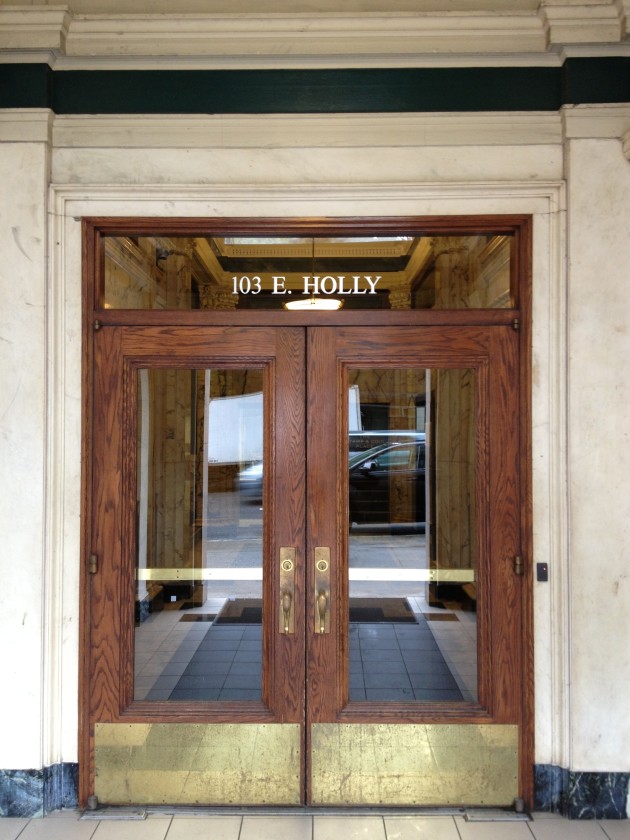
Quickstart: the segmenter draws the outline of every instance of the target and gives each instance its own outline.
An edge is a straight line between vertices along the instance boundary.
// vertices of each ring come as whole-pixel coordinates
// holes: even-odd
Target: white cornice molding
[[[567,45],[619,46],[625,37],[626,17],[621,0],[542,0],[538,9],[475,11],[261,14],[76,14],[67,6],[0,6],[0,60],[12,60],[16,55],[36,60],[47,51],[61,60],[91,62],[107,59],[109,67],[117,61],[151,59],[154,66],[164,66],[164,61],[194,59],[206,66],[292,67],[325,65],[336,66],[397,66],[430,64],[438,60],[479,64],[501,60],[506,64],[532,63]]]
[[[598,139],[611,138],[622,139],[630,129],[630,104],[610,105],[605,104],[601,105],[589,105],[563,106],[562,113],[564,136],[568,139],[582,139],[589,138]]]
[[[277,15],[224,15],[204,16],[164,15],[153,18],[131,15],[115,20],[106,17],[86,16],[75,18],[67,39],[66,52],[68,56],[101,55],[203,55],[281,59],[289,62],[315,56],[327,57],[362,56],[366,57],[445,54],[545,52],[546,44],[543,28],[537,18],[527,13],[504,15],[447,12],[440,14],[391,14]]]
[[[48,109],[1,109],[0,114],[0,141],[5,143],[18,142],[24,143],[31,142],[40,142],[52,145],[52,140],[54,117],[53,113]]]
[[[512,145],[554,144],[562,141],[562,126],[558,113],[533,112],[504,114],[493,113],[393,114],[366,115],[334,114],[203,116],[59,116],[55,118],[52,144],[56,147],[198,148],[389,147]]]
[[[630,161],[630,104],[628,105],[593,105],[565,106],[562,110],[563,132],[566,139],[617,139],[621,141],[623,152],[626,158]]]
[[[316,58],[335,58],[337,63],[363,56],[367,62],[389,57],[400,61],[401,56],[472,55],[483,53],[540,53],[546,50],[545,32],[536,14],[518,11],[511,14],[496,14],[479,12],[330,14],[262,15],[225,14],[187,15],[70,15],[66,9],[44,10],[40,7],[23,8],[0,7],[0,49],[11,51],[53,49],[68,57],[128,57],[133,56],[172,57],[212,57],[218,62],[227,60],[275,61],[279,66]]]
[[[549,45],[618,43],[623,39],[625,32],[625,16],[622,7],[614,0],[541,0],[539,15],[548,30]]]
[[[28,7],[6,6],[0,8],[0,50],[53,50],[64,53],[66,48],[66,39],[68,31],[73,19],[67,6],[38,6]]]
[[[142,148],[150,149],[273,148],[369,148],[404,147],[557,145],[568,139],[617,139],[622,142],[625,155],[630,159],[630,104],[564,106],[560,112],[503,113],[346,114],[201,115],[197,116],[167,115],[67,115],[57,116],[47,109],[0,109],[0,142],[43,142],[54,148]]]

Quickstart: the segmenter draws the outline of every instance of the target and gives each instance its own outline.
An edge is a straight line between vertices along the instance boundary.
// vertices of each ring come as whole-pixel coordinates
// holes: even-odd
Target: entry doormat
[[[349,608],[349,621],[355,623],[377,623],[384,622],[388,623],[415,622],[414,614],[405,598],[351,598]],[[262,624],[262,603],[260,599],[230,599],[225,602],[214,622],[216,624]]]

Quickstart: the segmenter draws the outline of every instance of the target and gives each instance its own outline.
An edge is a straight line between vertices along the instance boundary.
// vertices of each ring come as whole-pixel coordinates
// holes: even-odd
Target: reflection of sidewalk
[[[381,534],[367,533],[355,534],[354,529],[350,536],[349,545],[349,562],[350,568],[364,568],[368,567],[421,569],[426,567],[426,538],[424,534]]]

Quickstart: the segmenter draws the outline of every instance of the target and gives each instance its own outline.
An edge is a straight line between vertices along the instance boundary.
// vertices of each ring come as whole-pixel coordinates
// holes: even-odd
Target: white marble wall
[[[569,288],[569,321],[568,342],[569,402],[570,608],[571,612],[570,669],[571,688],[570,721],[572,770],[629,771],[630,737],[630,523],[630,166],[617,140],[571,140],[568,150]]]
[[[42,760],[42,724],[44,620],[45,600],[44,596],[46,431],[46,205],[48,149],[44,142],[0,144],[0,388],[0,632],[2,640],[2,713],[0,717],[0,766],[4,769],[40,767]]]
[[[535,584],[536,763],[598,771],[628,770],[629,732],[623,713],[630,681],[629,632],[630,595],[624,565],[629,517],[622,487],[627,481],[628,342],[624,274],[630,255],[630,169],[619,139],[572,140],[563,148],[560,116],[528,119],[526,143],[517,121],[492,134],[498,118],[470,117],[476,143],[464,146],[465,117],[459,117],[457,132],[434,116],[424,125],[407,116],[397,129],[391,117],[370,117],[375,143],[371,146],[361,118],[290,118],[284,133],[276,117],[272,142],[261,118],[241,119],[237,131],[219,118],[186,119],[187,131],[178,141],[174,119],[130,127],[130,118],[82,119],[58,119],[53,133],[49,225],[45,228],[45,144],[16,143],[0,147],[0,168],[6,188],[0,194],[0,241],[11,258],[4,261],[0,324],[2,488],[12,488],[0,501],[0,530],[7,548],[0,560],[11,589],[0,616],[0,630],[15,642],[8,659],[13,691],[2,701],[10,711],[0,722],[0,768],[22,768],[77,760],[77,700],[80,459],[81,309],[80,216],[365,215],[531,213],[534,217],[533,427],[534,559],[550,562],[550,584]],[[46,320],[46,247],[50,250],[48,311]],[[567,305],[570,316],[568,367],[565,354]],[[568,174],[569,214],[565,214],[565,162]],[[20,136],[18,114],[10,137]],[[400,146],[390,138],[405,135]]]

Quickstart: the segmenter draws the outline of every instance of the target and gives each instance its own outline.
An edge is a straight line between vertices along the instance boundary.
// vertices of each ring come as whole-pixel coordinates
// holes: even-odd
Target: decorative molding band
[[[630,129],[630,104],[625,105],[592,105],[566,106],[562,109],[563,131],[564,135],[567,139],[594,138],[612,138],[623,139]]]
[[[344,114],[252,115],[181,117],[148,115],[132,117],[128,116],[61,116],[54,119],[53,142],[54,148],[71,147],[180,148],[287,148],[304,147],[352,148],[553,144],[562,143],[562,123],[558,113],[535,113],[529,114],[458,113],[430,114]]]
[[[544,22],[549,35],[549,45],[557,45],[607,43],[617,43],[624,38],[624,15],[620,7],[614,3],[603,3],[599,0],[586,0],[567,5],[566,0],[542,0],[540,8],[540,17]]]
[[[21,9],[13,6],[0,10],[0,50],[55,50],[65,54],[67,35],[73,18],[65,6],[49,7],[40,6]]]
[[[54,148],[277,148],[364,148],[453,146],[558,145],[565,139],[620,139],[625,154],[630,160],[630,105],[609,105],[566,106],[558,113],[534,112],[530,114],[515,113],[365,114],[231,115],[131,115],[58,116],[48,109],[0,109],[0,142],[43,142]]]
[[[52,145],[52,130],[55,116],[50,109],[21,109],[12,109],[0,110],[0,142],[41,142]]]
[[[78,0],[61,7],[12,5],[0,10],[0,51],[51,50],[65,57],[161,57],[206,56],[218,67],[238,61],[257,67],[270,60],[283,67],[303,66],[315,60],[334,60],[336,66],[348,66],[358,59],[371,65],[380,59],[399,62],[405,58],[417,63],[420,56],[477,56],[482,53],[513,56],[541,55],[558,46],[576,44],[621,44],[625,35],[625,17],[622,6],[615,0],[584,0],[567,4],[565,0],[542,0],[538,9],[507,8],[496,12],[478,10],[421,12],[388,9],[351,13],[334,11],[260,14],[252,8],[234,13],[173,13],[165,3],[164,13],[84,14],[81,9],[89,7]]]
[[[318,57],[361,56],[372,62],[374,56],[438,54],[545,52],[547,45],[543,27],[537,17],[517,12],[508,16],[474,12],[433,14],[394,13],[390,14],[350,14],[341,12],[333,15],[313,14],[282,15],[273,13],[262,15],[164,15],[151,18],[139,15],[125,15],[124,20],[103,16],[87,16],[74,19],[67,38],[65,54],[69,56],[104,55],[170,56],[175,55],[209,55],[242,59],[253,57],[282,58],[287,63]]]

